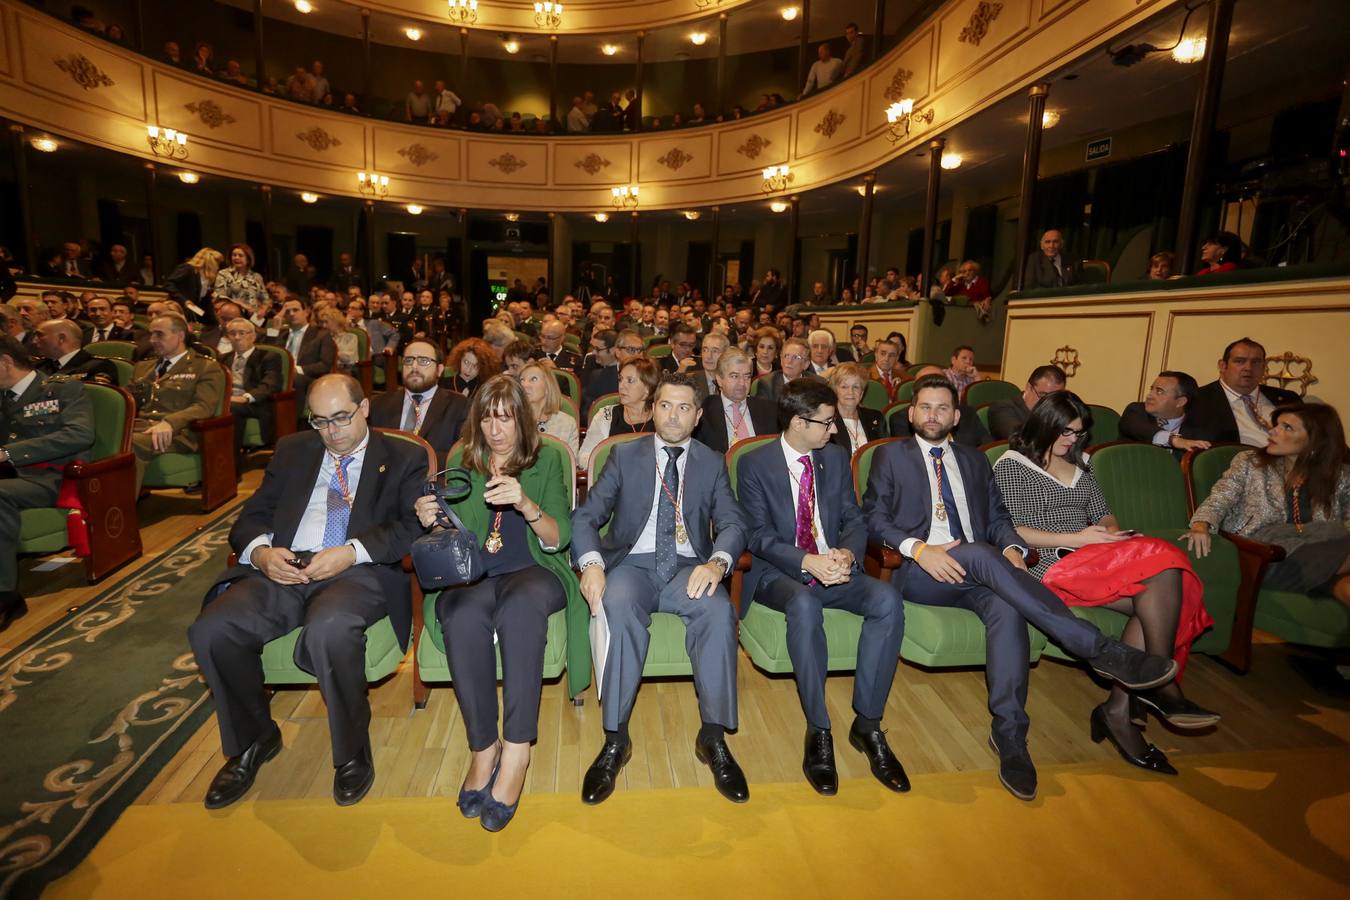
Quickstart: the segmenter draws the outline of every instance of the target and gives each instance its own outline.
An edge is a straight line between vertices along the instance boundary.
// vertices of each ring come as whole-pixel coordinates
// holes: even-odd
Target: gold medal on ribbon
[[[935,510],[936,518],[940,521],[947,521],[947,512],[943,503],[938,503]]]
[[[688,543],[688,533],[682,521],[677,521],[675,528],[675,535],[677,544],[684,544]]]
[[[488,536],[484,544],[484,549],[491,554],[495,554],[501,550],[503,546],[503,542],[501,534],[496,531],[492,531]]]

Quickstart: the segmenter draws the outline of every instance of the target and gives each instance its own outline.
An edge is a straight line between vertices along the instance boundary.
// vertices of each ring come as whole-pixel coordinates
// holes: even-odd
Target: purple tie
[[[797,460],[803,467],[799,488],[797,508],[796,546],[812,554],[818,554],[818,546],[813,531],[814,509],[813,469],[810,455],[804,455]]]

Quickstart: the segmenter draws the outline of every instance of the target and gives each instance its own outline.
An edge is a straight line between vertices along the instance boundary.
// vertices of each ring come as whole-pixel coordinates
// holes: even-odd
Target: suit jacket
[[[870,537],[898,550],[902,542],[910,538],[926,541],[931,527],[933,502],[927,472],[926,455],[918,441],[911,439],[881,446],[874,455],[862,507]],[[1001,550],[1022,543],[994,480],[991,467],[984,452],[953,442],[950,447],[959,468],[970,515],[963,523],[967,540],[987,543]],[[913,567],[902,568],[902,577]]]
[[[1023,289],[1051,288],[1075,285],[1079,279],[1079,273],[1075,264],[1061,253],[1060,260],[1063,273],[1056,269],[1052,260],[1043,253],[1039,248],[1028,255],[1024,268],[1024,280]]]
[[[1241,535],[1249,535],[1266,526],[1285,523],[1287,519],[1285,468],[1279,464],[1256,466],[1257,450],[1246,450],[1235,455],[1230,466],[1192,516],[1191,522],[1206,522],[1213,529],[1219,529]],[[1309,521],[1350,521],[1350,465],[1342,464],[1339,469],[1336,487],[1330,512],[1315,506],[1306,512]]]
[[[54,496],[62,477],[59,471],[34,467],[39,464],[61,467],[77,459],[86,458],[95,438],[95,424],[93,406],[83,386],[72,381],[49,378],[39,371],[24,393],[12,402],[0,401],[0,439],[20,478],[48,482]]]
[[[889,436],[888,429],[881,412],[873,409],[859,406],[857,410],[857,416],[862,427],[867,442]],[[841,416],[836,415],[835,420],[837,431],[831,438],[831,442],[839,446],[852,456],[851,442],[844,422]]]
[[[965,404],[959,404],[958,408],[961,418],[952,435],[956,443],[976,449],[992,440],[990,434],[972,408]],[[912,430],[908,421],[907,410],[900,410],[891,415],[888,423],[890,436],[903,438],[912,436]]]
[[[56,360],[46,360],[48,374],[70,380],[87,381],[110,385],[118,385],[118,376],[116,367],[110,360],[96,357],[83,350],[78,350],[64,366],[56,367]]]
[[[1119,430],[1122,437],[1131,440],[1151,444],[1154,436],[1160,430],[1156,418],[1148,414],[1142,402],[1137,401],[1127,405],[1121,416]],[[1196,436],[1195,423],[1191,416],[1185,415],[1177,432],[1182,437],[1188,439],[1203,439]],[[1173,454],[1179,456],[1184,455],[1182,451],[1174,449]]]
[[[236,382],[233,387],[251,395],[258,406],[270,408],[269,400],[273,394],[281,390],[284,383],[284,376],[282,370],[282,359],[280,355],[255,349],[244,362],[244,377],[242,383]],[[236,354],[233,350],[220,358],[220,363],[225,369],[233,371],[233,365]]]
[[[588,417],[591,404],[597,399],[605,394],[617,392],[618,388],[618,375],[620,366],[613,366],[592,368],[588,375],[581,378],[583,388],[582,407],[580,411],[583,417]]]
[[[700,402],[709,397],[716,396],[719,392],[715,379],[714,374],[700,367],[688,370],[687,374],[695,383],[697,394]]]
[[[579,376],[582,362],[581,354],[564,347],[557,352],[554,362],[557,368],[568,370]],[[536,349],[531,356],[537,360],[546,358],[547,354],[540,349]]]
[[[1215,442],[1240,442],[1240,437],[1237,422],[1222,383],[1216,380],[1199,389],[1187,415],[1194,438]],[[1270,402],[1276,405],[1298,402],[1298,395],[1290,391],[1262,384],[1259,389]]]
[[[896,391],[906,376],[905,370],[897,363],[890,372],[891,381],[887,390],[888,402],[894,402]],[[886,383],[883,378],[883,374],[875,364],[869,369],[869,379],[880,383],[886,388]]]
[[[342,293],[352,286],[361,287],[363,279],[362,272],[354,267],[342,267],[338,266],[334,271],[330,279],[330,285],[335,292]]]
[[[707,397],[702,404],[702,416],[695,433],[697,440],[719,453],[725,454],[730,446],[730,428],[722,398],[720,395]],[[777,419],[777,405],[773,401],[758,397],[747,396],[746,403],[751,423],[756,435],[776,434],[780,431]]]
[[[759,587],[784,577],[802,581],[802,563],[807,552],[796,546],[797,494],[790,477],[781,441],[775,440],[754,449],[741,458],[738,471],[738,496],[750,531],[748,547],[753,556],[752,566],[743,583],[741,615],[745,614]],[[849,454],[834,443],[812,453],[816,503],[824,539],[830,547],[852,551],[855,559],[855,572],[860,571],[866,550],[868,530],[854,493]]]
[[[294,361],[303,374],[313,379],[333,371],[337,355],[337,348],[331,336],[323,329],[311,323],[306,328]],[[271,341],[276,345],[286,348],[291,331],[289,326],[281,329],[276,338]]]
[[[111,324],[107,328],[107,337],[95,337],[95,327],[91,325],[83,329],[82,343],[86,345],[97,340],[137,342],[138,336],[135,330]]]
[[[423,421],[418,434],[432,446],[436,453],[439,468],[444,468],[449,449],[459,438],[468,407],[468,401],[461,395],[442,386],[438,386],[423,416]],[[369,421],[372,426],[402,430],[402,422],[406,389],[384,391],[370,401]]]
[[[585,502],[573,513],[572,552],[576,564],[589,552],[599,552],[608,570],[625,560],[650,517],[654,500],[656,461],[656,436],[647,436],[614,446],[596,482],[588,490]],[[744,516],[731,491],[724,458],[695,439],[689,445],[684,477],[683,520],[699,563],[707,562],[715,552],[725,552],[735,564],[746,545],[747,536]],[[608,522],[610,527],[602,539],[598,530]]]
[[[168,422],[172,427],[176,437],[182,438],[194,450],[198,444],[196,434],[187,426],[194,420],[214,416],[226,391],[226,374],[218,362],[189,350],[157,381],[154,374],[159,360],[152,358],[136,363],[131,383],[126,387],[136,400],[136,419]]]
[[[184,305],[184,309],[189,321],[199,321],[208,326],[216,326],[218,322],[210,295],[202,296],[202,280],[198,271],[185,262],[178,266],[165,278],[164,283],[170,298]],[[187,307],[187,303],[202,309],[201,314],[197,314]]]
[[[673,354],[658,358],[658,365],[663,373],[672,373],[678,371],[679,365]],[[693,357],[696,369],[701,365],[701,361],[697,355]]]
[[[786,383],[786,377],[780,368],[774,371],[761,385],[758,396],[773,401],[776,405],[779,394]],[[825,380],[808,367],[799,377],[821,381]]]
[[[371,431],[347,529],[349,538],[361,541],[381,582],[384,605],[402,645],[406,649],[411,627],[411,606],[408,576],[402,572],[401,561],[422,529],[413,508],[428,479],[426,453],[419,446]],[[245,502],[228,538],[235,553],[241,552],[257,537],[270,533],[272,546],[289,547],[299,528],[326,450],[318,431],[308,430],[281,437],[258,490]],[[238,565],[225,571],[217,580],[218,586],[256,572],[252,567]]]
[[[107,283],[124,285],[133,283],[139,280],[138,266],[127,258],[119,271],[110,260],[104,262],[98,269],[98,278]]]

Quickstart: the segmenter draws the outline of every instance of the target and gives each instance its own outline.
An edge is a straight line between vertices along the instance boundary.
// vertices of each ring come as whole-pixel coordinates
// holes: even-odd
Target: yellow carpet
[[[584,807],[574,795],[528,795],[513,825],[495,837],[460,817],[449,798],[372,800],[344,810],[322,801],[248,803],[214,814],[192,804],[131,807],[80,868],[48,889],[51,897],[548,897],[1034,897],[1350,897],[1350,753],[1342,748],[1176,757],[1182,776],[1171,779],[1137,774],[1122,763],[1042,768],[1039,800],[1025,805],[1006,794],[989,771],[924,776],[910,795],[892,795],[870,781],[847,781],[836,798],[820,798],[804,784],[753,784],[751,803],[735,807],[708,789],[620,792],[598,808]]]

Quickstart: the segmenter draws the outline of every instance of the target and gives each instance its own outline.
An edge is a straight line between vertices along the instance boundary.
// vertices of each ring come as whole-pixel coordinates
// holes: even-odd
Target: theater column
[[[142,253],[150,253],[154,259],[156,271],[162,275],[170,271],[173,267],[164,261],[169,257],[161,256],[158,224],[157,171],[154,163],[146,162],[144,166],[145,176],[146,212],[148,250],[143,250]]]
[[[644,84],[644,48],[646,32],[640,29],[636,36],[635,88],[636,94],[635,101],[638,105],[638,114],[635,120],[635,131],[641,131],[643,126],[643,118],[642,114],[643,108]]]
[[[884,29],[886,0],[875,0],[875,4],[871,57],[873,61],[879,58],[882,52]]]
[[[924,223],[921,291],[924,296],[931,295],[932,276],[934,269],[934,256],[941,169],[941,158],[945,143],[945,138],[936,138],[929,142],[930,160]]]
[[[640,290],[640,271],[641,257],[639,241],[639,214],[636,210],[631,213],[630,236],[630,297],[642,297]]]
[[[717,280],[718,273],[721,268],[720,257],[720,206],[714,205],[712,209],[712,228],[711,249],[706,300],[709,304],[719,297],[722,289]]]
[[[795,303],[801,292],[797,288],[796,281],[799,268],[799,258],[800,254],[798,237],[800,224],[799,197],[795,195],[789,198],[790,221],[789,232],[789,243],[784,286],[787,297],[786,306]]]
[[[556,223],[556,213],[550,211],[547,215],[547,244],[548,248],[546,281],[549,297],[551,303],[555,301],[555,277],[554,254]]]
[[[550,128],[556,127],[558,121],[557,112],[558,84],[558,37],[555,33],[549,37],[550,44],[549,67],[549,124]]]
[[[16,180],[16,192],[18,205],[19,223],[22,234],[23,263],[27,272],[35,274],[39,262],[32,220],[32,207],[31,188],[28,170],[27,149],[23,126],[16,122],[9,125]]]
[[[460,28],[460,67],[459,82],[456,93],[462,97],[468,97],[469,49],[469,39],[470,31],[466,28]],[[467,113],[464,118],[467,119]]]
[[[460,286],[461,294],[468,318],[466,323],[473,320],[473,309],[471,268],[472,258],[470,238],[471,224],[471,214],[468,208],[460,208],[460,214],[463,230],[461,242],[460,279]]]
[[[264,20],[262,4],[262,0],[254,0],[253,7],[253,17],[255,37],[254,47],[255,53],[255,77],[257,90],[262,90],[266,83],[266,72],[264,42]]]
[[[273,190],[271,185],[262,184],[260,188],[263,204],[262,224],[263,234],[263,246],[259,248],[256,259],[261,261],[260,271],[265,279],[272,279],[279,268],[273,265]]]
[[[869,273],[872,220],[873,219],[876,172],[869,172],[864,175],[864,180],[862,210],[859,228],[858,251],[856,270],[861,285],[866,285],[869,279]],[[856,303],[861,300],[861,296],[854,297]]]
[[[800,14],[801,25],[798,55],[796,92],[800,93],[804,86],[810,64],[809,42],[810,0],[802,0]]]
[[[1019,199],[1017,233],[1014,256],[1014,290],[1021,290],[1023,286],[1025,258],[1030,248],[1034,195],[1038,172],[1044,112],[1049,85],[1044,82],[1032,86],[1029,95],[1029,115]]]
[[[1229,34],[1233,16],[1234,0],[1211,0],[1200,89],[1195,102],[1185,174],[1178,217],[1177,238],[1173,273],[1183,275],[1193,274],[1195,265],[1194,254],[1201,193],[1205,185],[1207,161],[1220,103]]]
[[[729,17],[727,13],[723,12],[719,16],[719,37],[716,76],[716,109],[714,115],[725,115],[726,111],[726,79],[725,81],[728,26]]]
[[[376,237],[375,204],[373,200],[367,199],[364,204],[364,224],[366,252],[363,287],[367,298],[372,291],[375,281],[376,262],[377,254]]]
[[[362,78],[363,92],[362,105],[367,116],[371,115],[371,100],[373,87],[372,78],[372,56],[370,23],[371,17],[371,10],[362,8],[360,11],[362,19]]]

